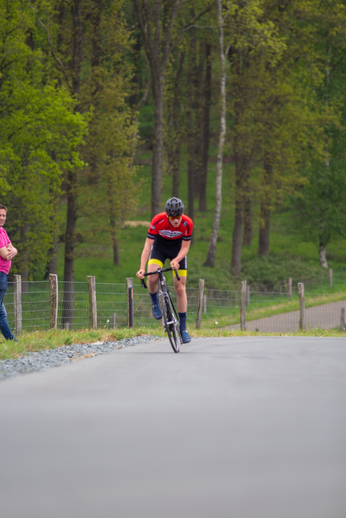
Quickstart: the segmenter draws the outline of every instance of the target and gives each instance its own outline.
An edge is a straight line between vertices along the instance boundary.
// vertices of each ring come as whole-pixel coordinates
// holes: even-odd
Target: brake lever
[[[175,273],[178,281],[180,281],[180,277],[178,273],[178,270],[175,270]]]
[[[142,287],[145,287],[143,288],[147,289],[147,287],[146,283],[144,279],[141,279],[141,283]]]

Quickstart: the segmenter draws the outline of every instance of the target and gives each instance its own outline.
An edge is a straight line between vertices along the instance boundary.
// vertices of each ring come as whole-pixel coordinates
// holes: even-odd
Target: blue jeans
[[[8,275],[0,271],[0,330],[2,333],[6,340],[15,340],[15,338],[11,331],[7,321],[7,313],[3,301],[5,294],[7,290],[8,280]]]

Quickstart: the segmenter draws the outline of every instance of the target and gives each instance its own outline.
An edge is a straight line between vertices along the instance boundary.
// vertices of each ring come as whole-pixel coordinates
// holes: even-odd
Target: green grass
[[[18,338],[18,342],[1,340],[0,345],[0,360],[3,360],[20,357],[28,353],[39,351],[46,349],[53,349],[65,345],[70,345],[74,343],[91,343],[97,341],[113,340],[117,341],[125,338],[129,338],[142,335],[154,335],[165,337],[164,329],[160,327],[153,329],[146,327],[131,329],[123,328],[110,330],[93,330],[83,329],[76,331],[71,331],[53,330],[47,331],[25,332]],[[346,333],[336,329],[309,329],[305,331],[287,333],[261,333],[253,331],[228,330],[217,328],[211,326],[198,330],[189,328],[190,336],[197,337],[245,337],[268,336],[285,336],[308,337],[346,337]]]

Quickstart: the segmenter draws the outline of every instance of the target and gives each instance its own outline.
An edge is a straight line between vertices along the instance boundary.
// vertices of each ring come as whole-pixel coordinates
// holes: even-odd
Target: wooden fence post
[[[205,279],[199,279],[199,284],[198,299],[197,308],[196,325],[196,329],[200,329],[201,325],[201,320],[203,304],[204,288]]]
[[[345,331],[345,308],[341,308],[341,314],[340,325],[340,329],[341,331]]]
[[[91,328],[96,329],[97,329],[97,310],[96,293],[96,289],[95,276],[87,276],[87,280],[89,289],[89,296],[90,318],[90,322]]]
[[[292,295],[292,278],[289,278],[288,281],[288,295],[291,299]]]
[[[58,311],[58,278],[57,274],[49,274],[50,290],[50,329],[57,329]]]
[[[21,275],[14,275],[14,306],[15,334],[17,335],[21,334],[22,330],[22,292],[21,279]]]
[[[299,329],[304,331],[306,326],[305,321],[305,300],[304,283],[298,283],[298,290],[300,306],[300,312]]]
[[[246,326],[246,308],[247,288],[247,281],[242,281],[241,284],[241,295],[240,316],[240,328],[241,330],[245,330]]]
[[[133,327],[134,323],[134,314],[133,293],[133,278],[127,278],[126,281],[127,302],[127,323],[128,327]]]
[[[330,288],[333,288],[333,270],[331,269],[329,269],[330,284]]]

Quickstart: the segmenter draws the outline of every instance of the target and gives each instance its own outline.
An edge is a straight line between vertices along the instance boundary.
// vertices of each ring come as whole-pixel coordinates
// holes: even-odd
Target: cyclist
[[[180,327],[183,343],[188,343],[192,340],[186,329],[187,298],[186,295],[187,255],[191,241],[193,226],[193,222],[188,216],[184,215],[184,203],[178,198],[173,197],[168,200],[165,205],[165,211],[155,216],[151,222],[141,257],[140,269],[136,274],[139,279],[143,279],[146,265],[149,257],[148,268],[148,272],[156,271],[158,267],[162,268],[166,259],[170,259],[170,265],[173,270],[174,286],[177,298],[177,304],[180,322]],[[153,316],[157,319],[161,319],[162,315],[157,294],[158,286],[158,275],[153,275],[148,277],[148,289],[151,297]],[[174,270],[178,270],[180,281],[178,281]]]

